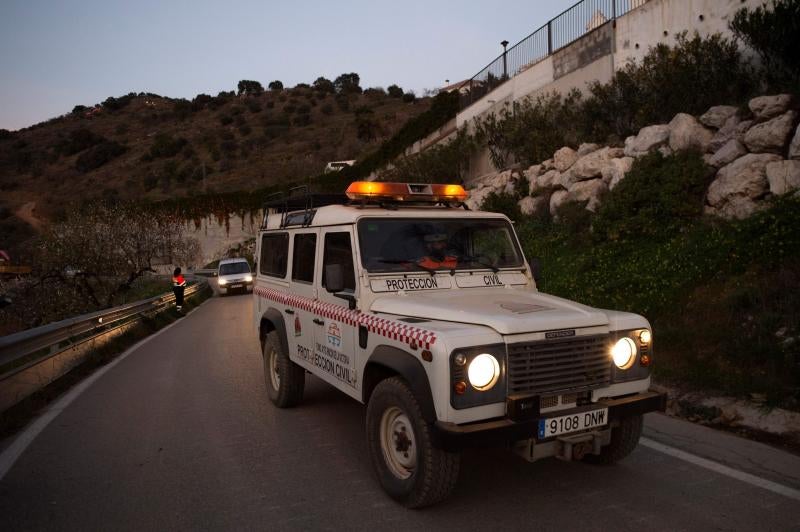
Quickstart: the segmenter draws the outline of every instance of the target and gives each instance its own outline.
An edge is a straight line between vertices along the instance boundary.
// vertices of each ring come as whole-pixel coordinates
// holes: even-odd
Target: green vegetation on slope
[[[770,208],[745,220],[729,222],[702,216],[702,191],[709,175],[698,154],[684,153],[664,158],[659,153],[637,161],[627,178],[607,196],[597,215],[590,215],[580,204],[563,207],[559,224],[548,218],[520,218],[518,229],[527,257],[541,260],[543,275],[541,290],[590,305],[636,312],[649,318],[655,329],[658,377],[734,393],[764,392],[773,403],[800,407],[800,231],[800,198],[775,199]]]

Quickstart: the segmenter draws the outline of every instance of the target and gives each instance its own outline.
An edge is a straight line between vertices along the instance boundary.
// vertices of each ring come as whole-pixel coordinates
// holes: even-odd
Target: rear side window
[[[342,266],[344,286],[345,290],[355,291],[355,275],[350,233],[346,232],[337,232],[335,233],[326,233],[324,243],[324,254],[322,276],[323,274],[322,283],[323,287],[327,287],[325,276],[325,269],[328,264],[338,264]]]
[[[274,233],[262,235],[261,254],[259,265],[260,272],[265,275],[283,278],[286,276],[288,259],[288,248],[289,240],[288,233]]]
[[[294,237],[294,246],[292,264],[292,280],[295,281],[313,283],[316,245],[316,234],[312,233],[296,234]]]

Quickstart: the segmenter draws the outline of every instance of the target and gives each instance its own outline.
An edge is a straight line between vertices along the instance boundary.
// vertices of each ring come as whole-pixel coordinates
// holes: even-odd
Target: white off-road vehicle
[[[628,455],[638,444],[645,412],[664,409],[666,396],[649,391],[653,351],[649,321],[635,314],[593,308],[537,291],[535,275],[523,254],[511,223],[505,215],[462,209],[466,194],[461,186],[356,182],[342,195],[292,197],[270,203],[259,234],[254,299],[254,318],[263,348],[266,387],[271,401],[280,408],[300,404],[307,371],[367,405],[366,428],[369,451],[378,480],[387,493],[410,508],[428,505],[447,497],[458,478],[461,448],[505,443],[529,461],[547,457],[610,464]]]

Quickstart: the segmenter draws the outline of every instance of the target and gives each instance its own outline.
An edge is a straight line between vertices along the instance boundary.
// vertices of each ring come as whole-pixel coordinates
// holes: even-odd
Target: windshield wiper
[[[421,269],[431,274],[432,276],[436,274],[438,270],[424,266],[416,262],[408,260],[392,259],[373,259],[379,262],[386,264],[407,264],[412,265]]]
[[[491,269],[493,273],[497,273],[501,270],[495,265],[481,260],[477,257],[467,256],[461,258],[460,262],[469,262],[477,264]]]

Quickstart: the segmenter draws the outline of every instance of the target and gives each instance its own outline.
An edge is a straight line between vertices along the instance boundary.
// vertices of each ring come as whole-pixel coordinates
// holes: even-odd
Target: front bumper
[[[572,409],[540,415],[522,420],[515,420],[508,417],[490,421],[460,425],[438,421],[433,425],[434,441],[439,448],[450,451],[454,451],[469,447],[489,446],[533,438],[536,439],[540,419],[577,413],[604,407],[608,408],[609,424],[621,419],[654,411],[665,411],[667,395],[650,391],[620,398],[607,399]],[[509,405],[510,412],[514,405]]]

